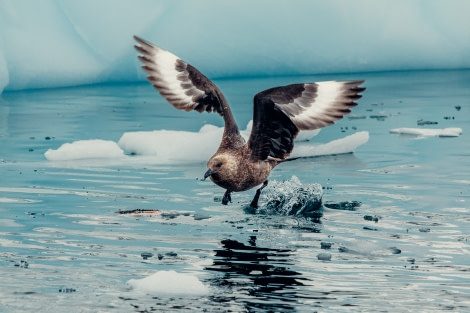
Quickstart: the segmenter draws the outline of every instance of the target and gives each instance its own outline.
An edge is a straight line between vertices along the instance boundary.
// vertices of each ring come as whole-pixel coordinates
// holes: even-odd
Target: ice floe
[[[70,143],[66,143],[56,150],[50,149],[45,152],[45,157],[50,161],[59,161],[83,159],[106,158],[119,158],[124,156],[124,151],[115,143],[116,142],[98,139],[91,140],[81,140]]]
[[[160,163],[190,163],[202,161],[209,159],[214,152],[216,151],[222,137],[223,131],[223,127],[218,127],[211,125],[204,125],[199,132],[163,130],[132,132],[125,132],[117,144],[128,154],[154,157],[155,162]]]
[[[430,136],[447,137],[459,137],[462,133],[462,128],[448,128],[440,129],[418,128],[396,128],[390,130],[390,133],[398,134],[415,136],[422,137]]]
[[[217,149],[223,133],[223,128],[208,124],[202,127],[199,132],[164,130],[129,132],[124,133],[118,142],[97,139],[89,140],[81,140],[70,143],[66,143],[56,149],[49,149],[45,154],[46,159],[50,161],[63,161],[85,159],[127,159],[137,156],[145,156],[147,162],[158,164],[183,164],[203,162],[207,161]],[[317,144],[307,141],[318,133],[320,130],[300,132],[291,157],[312,157],[326,155],[350,153],[369,140],[369,133],[365,131],[360,132],[323,144]],[[245,130],[240,131],[247,139],[251,130],[251,121]]]
[[[291,155],[292,158],[301,157],[313,157],[327,155],[342,154],[351,153],[355,151],[358,147],[368,142],[369,138],[369,133],[366,131],[361,131],[345,137],[331,141],[327,143],[323,144],[305,143],[301,142],[296,144],[293,151]]]
[[[153,295],[161,295],[196,296],[205,295],[209,293],[209,288],[200,281],[194,274],[180,273],[173,270],[167,271],[159,271],[141,279],[130,279],[126,284],[135,291]]]

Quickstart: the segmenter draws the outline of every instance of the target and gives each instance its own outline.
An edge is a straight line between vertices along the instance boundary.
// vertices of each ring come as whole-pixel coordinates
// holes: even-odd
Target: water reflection
[[[286,249],[271,249],[257,246],[257,236],[249,236],[248,245],[235,240],[227,239],[221,241],[222,248],[215,250],[215,257],[212,265],[205,269],[222,273],[221,277],[215,279],[212,284],[226,290],[226,294],[214,296],[213,302],[236,302],[243,305],[248,312],[273,312],[286,311],[295,312],[296,300],[296,286],[304,286],[303,281],[309,280],[300,273],[291,269],[293,262],[292,250]]]

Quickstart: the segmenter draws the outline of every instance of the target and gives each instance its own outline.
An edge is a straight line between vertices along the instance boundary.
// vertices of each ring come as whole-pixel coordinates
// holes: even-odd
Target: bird
[[[344,81],[329,81],[306,83],[297,83],[270,88],[259,92],[254,96],[253,115],[253,124],[250,136],[247,141],[242,137],[227,100],[221,90],[207,77],[196,68],[173,54],[137,36],[133,36],[137,44],[133,46],[139,54],[138,58],[142,64],[142,70],[148,74],[147,79],[160,94],[164,98],[178,110],[217,113],[223,117],[224,121],[223,137],[215,154],[208,161],[204,179],[208,179],[225,190],[221,203],[225,205],[232,201],[231,196],[232,192],[243,192],[259,186],[250,205],[257,209],[261,190],[267,186],[269,173],[278,165],[286,161],[293,150],[295,138],[300,131],[318,129],[332,124],[350,112],[351,108],[357,105],[356,101],[362,97],[364,80]]]

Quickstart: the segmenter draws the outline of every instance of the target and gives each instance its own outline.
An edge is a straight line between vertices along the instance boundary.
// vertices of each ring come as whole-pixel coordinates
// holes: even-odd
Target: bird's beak
[[[205,172],[204,177],[203,181],[204,179],[205,181],[205,179],[215,173],[214,172],[214,171],[210,169],[209,169]]]

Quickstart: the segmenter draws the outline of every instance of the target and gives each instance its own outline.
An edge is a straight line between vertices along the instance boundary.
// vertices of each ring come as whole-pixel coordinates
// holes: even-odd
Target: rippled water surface
[[[470,312],[470,71],[410,72],[216,81],[231,103],[239,124],[244,127],[251,118],[253,93],[266,88],[294,82],[339,79],[366,79],[366,91],[353,115],[322,131],[314,140],[323,143],[359,131],[368,131],[371,139],[353,154],[301,159],[280,165],[271,175],[270,180],[282,181],[295,176],[304,184],[320,183],[323,187],[323,206],[309,218],[247,212],[245,208],[255,191],[232,194],[233,203],[225,207],[213,200],[224,192],[209,181],[199,181],[205,171],[205,163],[156,165],[137,156],[127,163],[117,160],[85,160],[50,162],[43,157],[46,149],[57,149],[61,144],[84,139],[102,139],[118,141],[123,132],[162,129],[198,131],[205,122],[222,125],[218,115],[179,112],[165,103],[149,84],[110,86],[94,86],[65,89],[4,93],[0,100],[0,311],[9,312],[366,312]],[[209,287],[210,293],[202,296],[145,294],[131,290],[125,282],[164,270],[192,274]],[[462,136],[454,138],[399,136],[388,131],[397,127],[462,128]],[[120,211],[159,210],[152,214],[119,214]],[[439,124],[418,126],[421,119]]]

